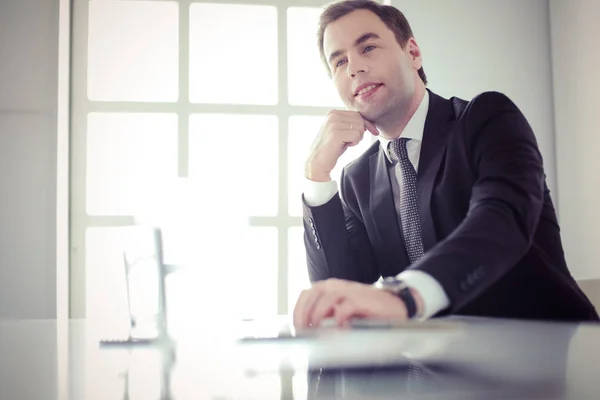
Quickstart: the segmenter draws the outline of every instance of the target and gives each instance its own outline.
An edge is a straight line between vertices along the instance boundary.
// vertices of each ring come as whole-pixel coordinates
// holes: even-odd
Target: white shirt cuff
[[[315,207],[320,206],[325,204],[334,197],[338,190],[337,183],[333,180],[326,182],[316,182],[305,178],[304,187],[304,200],[307,205],[311,207]]]
[[[408,287],[415,290],[420,296],[423,302],[423,313],[415,319],[422,320],[427,320],[438,312],[448,307],[450,303],[446,293],[438,281],[430,275],[425,272],[418,270],[406,270],[397,275],[396,278],[400,279],[406,283]]]

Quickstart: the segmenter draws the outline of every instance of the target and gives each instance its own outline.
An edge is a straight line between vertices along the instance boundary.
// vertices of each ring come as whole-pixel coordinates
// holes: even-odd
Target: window
[[[167,279],[167,300],[171,326],[195,315],[248,318],[290,313],[301,290],[309,286],[302,237],[301,201],[303,161],[328,109],[343,107],[321,63],[314,38],[321,0],[276,1],[272,0],[240,1],[76,0],[73,5],[73,51],[71,199],[71,317],[86,317],[100,325],[114,324],[121,303],[122,244],[127,235],[125,227],[138,223],[157,223],[164,227],[165,261],[185,266]],[[347,152],[334,171],[339,175],[342,166],[365,150],[372,141],[367,135],[361,144]]]

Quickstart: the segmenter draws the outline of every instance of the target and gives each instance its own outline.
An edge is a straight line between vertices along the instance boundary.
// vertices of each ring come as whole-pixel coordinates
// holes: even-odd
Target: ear
[[[412,36],[408,41],[406,45],[406,47],[408,51],[412,57],[413,64],[413,68],[418,71],[422,66],[422,56],[421,51],[416,41]]]

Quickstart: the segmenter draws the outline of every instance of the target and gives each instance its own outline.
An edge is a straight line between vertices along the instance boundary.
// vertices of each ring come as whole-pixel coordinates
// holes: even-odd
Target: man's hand
[[[326,119],[312,145],[311,152],[305,164],[305,177],[316,182],[326,182],[331,180],[330,174],[340,157],[348,147],[354,146],[361,142],[365,131],[368,130],[374,135],[380,134],[373,123],[364,119],[359,112],[343,110],[331,110],[327,115]]]
[[[318,327],[321,321],[326,318],[334,318],[340,326],[346,324],[352,317],[373,318],[382,318],[407,319],[407,311],[403,301],[391,293],[377,288],[371,285],[336,279],[331,279],[317,282],[313,287],[302,292],[295,307],[293,317],[295,330],[299,330],[311,327]]]

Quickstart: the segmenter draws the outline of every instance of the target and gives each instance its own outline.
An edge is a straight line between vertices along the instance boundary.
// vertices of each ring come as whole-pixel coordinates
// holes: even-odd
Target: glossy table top
[[[562,324],[453,317],[420,324],[416,323],[387,329],[324,329],[304,337],[283,336],[278,339],[271,338],[286,328],[284,320],[245,322],[196,323],[173,332],[174,346],[101,347],[98,342],[104,335],[101,329],[77,320],[62,324],[55,321],[0,321],[0,399],[179,399],[358,399],[440,398],[447,399],[513,398],[526,399],[600,399],[600,325],[582,324]]]

